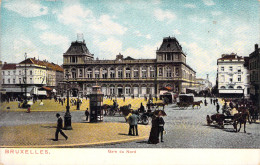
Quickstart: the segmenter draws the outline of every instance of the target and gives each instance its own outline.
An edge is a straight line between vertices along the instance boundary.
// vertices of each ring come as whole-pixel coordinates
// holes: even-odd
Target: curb
[[[0,148],[74,148],[74,147],[76,148],[81,147],[94,146],[110,144],[116,144],[130,142],[141,140],[144,140],[150,138],[147,136],[141,136],[143,137],[138,137],[130,139],[116,140],[106,141],[93,143],[89,143],[73,144],[68,144],[52,145],[41,145],[25,146],[0,146]]]

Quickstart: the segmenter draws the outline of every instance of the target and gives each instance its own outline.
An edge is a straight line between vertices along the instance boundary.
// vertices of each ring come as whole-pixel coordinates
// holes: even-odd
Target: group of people
[[[155,144],[159,143],[159,135],[161,138],[161,142],[165,142],[163,140],[164,124],[165,124],[164,120],[162,116],[162,112],[160,110],[158,114],[159,115],[154,115],[152,119],[152,127],[151,129],[149,138],[148,143],[151,144]]]

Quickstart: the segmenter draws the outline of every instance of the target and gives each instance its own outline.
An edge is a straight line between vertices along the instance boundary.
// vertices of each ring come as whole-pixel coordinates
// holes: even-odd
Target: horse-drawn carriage
[[[194,100],[194,95],[192,94],[180,94],[178,98],[177,106],[181,109],[187,109],[189,106],[193,104]]]
[[[212,123],[218,124],[216,125],[223,129],[224,127],[224,125],[233,125],[235,132],[239,132],[241,128],[241,125],[244,124],[244,131],[246,134],[246,124],[247,118],[250,125],[251,124],[249,110],[243,107],[238,109],[236,113],[230,113],[230,111],[235,111],[237,110],[235,108],[231,110],[231,109],[224,110],[224,113],[222,114],[217,113],[210,116],[208,114],[206,117],[207,125],[211,125]],[[237,130],[237,125],[240,124],[240,128],[238,129]]]

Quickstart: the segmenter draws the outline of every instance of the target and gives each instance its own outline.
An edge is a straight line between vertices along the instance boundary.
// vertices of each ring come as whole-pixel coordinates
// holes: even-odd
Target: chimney
[[[259,50],[258,49],[258,44],[255,44],[255,51]]]

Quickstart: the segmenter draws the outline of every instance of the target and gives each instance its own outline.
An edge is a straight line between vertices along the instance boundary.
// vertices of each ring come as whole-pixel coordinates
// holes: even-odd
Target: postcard
[[[260,79],[259,16],[259,0],[231,0],[227,1],[211,0],[110,0],[97,1],[87,0],[1,0],[1,4],[0,91],[0,164],[149,164],[259,164],[260,133],[259,128],[260,99],[259,94]]]

